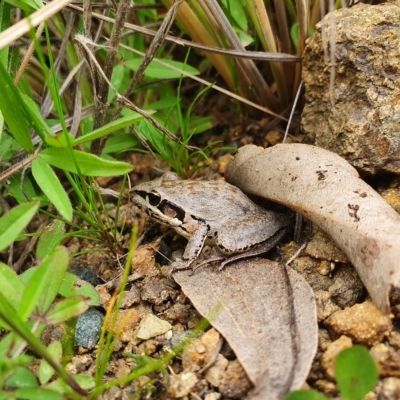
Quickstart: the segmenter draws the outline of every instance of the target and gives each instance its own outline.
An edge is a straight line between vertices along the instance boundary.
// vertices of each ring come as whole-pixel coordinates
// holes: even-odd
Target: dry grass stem
[[[4,31],[0,35],[0,49],[1,49],[11,44],[18,39],[27,33],[33,28],[37,26],[64,8],[74,0],[53,0],[44,7],[37,11],[31,14],[29,18],[25,18]]]
[[[183,0],[176,0],[173,5],[168,12],[164,20],[153,39],[138,69],[134,75],[124,94],[124,97],[128,98],[136,85],[142,78],[147,67],[156,55],[161,46],[164,42],[165,38],[171,27],[175,19],[176,14],[180,5],[182,4]],[[119,115],[122,109],[122,104],[119,104],[115,111],[112,119],[115,120]]]

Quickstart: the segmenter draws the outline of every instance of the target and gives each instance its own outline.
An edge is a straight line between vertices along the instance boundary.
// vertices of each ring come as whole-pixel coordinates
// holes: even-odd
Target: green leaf
[[[93,389],[95,387],[95,383],[94,379],[90,376],[85,374],[76,374],[75,376],[74,374],[74,379],[79,386],[84,389],[89,390]],[[54,380],[46,386],[48,387],[48,388],[58,392],[63,393],[67,392],[67,384],[59,378],[59,379]]]
[[[45,388],[41,388],[37,387],[39,388],[33,388],[19,389],[15,391],[15,395],[16,395],[18,399],[29,400],[65,400],[65,397],[63,395],[49,389]]]
[[[290,35],[293,43],[296,48],[298,47],[299,35],[299,29],[298,22],[295,22],[291,27],[290,31]]]
[[[144,73],[145,77],[153,79],[179,79],[182,75],[182,73],[171,69],[154,61],[152,61],[147,67]],[[198,75],[200,74],[198,70],[190,65],[175,61],[162,59],[162,62],[169,65],[193,75]],[[136,71],[143,60],[136,58],[126,62],[125,65],[129,68]]]
[[[40,190],[38,190],[39,194],[36,192],[37,186],[34,187],[33,182],[33,178],[29,174],[25,174],[22,178],[22,173],[17,173],[12,176],[8,188],[9,186],[10,193],[12,194],[19,204],[26,204],[27,200],[32,201],[40,201],[40,205],[43,206],[47,205],[50,203],[47,197],[42,194]]]
[[[6,381],[5,386],[7,388],[26,388],[37,387],[38,385],[35,375],[31,371],[24,367],[17,367],[11,377]]]
[[[71,203],[67,194],[55,173],[45,160],[39,157],[32,162],[32,173],[38,185],[44,193],[50,200],[63,217],[68,221],[71,221],[73,212]]]
[[[50,380],[54,373],[54,370],[46,360],[42,359],[40,364],[38,378],[39,376],[39,380],[42,385],[46,383]],[[50,344],[47,348],[52,357],[60,362],[62,357],[62,346],[60,342],[59,341],[55,341]]]
[[[39,267],[35,268],[34,272],[27,281],[20,308],[20,315],[22,319],[26,319],[37,305],[38,313],[42,313],[46,312],[54,300],[62,284],[68,265],[69,258],[67,250],[63,247],[59,245],[42,263]]]
[[[48,263],[41,263],[43,264],[36,268],[31,278],[27,284],[23,293],[22,297],[18,311],[18,314],[22,321],[26,321],[37,306],[40,297],[45,287],[47,275],[49,274],[51,265]]]
[[[0,362],[1,368],[0,366],[0,371],[3,372],[6,370],[10,370],[20,366],[25,366],[29,364],[34,360],[33,356],[29,356],[25,354],[12,358],[6,358],[4,357],[0,358]]]
[[[244,11],[242,4],[240,0],[221,0],[221,2],[231,17],[236,23],[241,30],[246,31],[248,28],[248,22],[246,13]]]
[[[74,297],[69,297],[57,303],[54,308],[49,311],[46,315],[46,321],[49,323],[54,325],[65,321],[73,317],[78,316],[85,312],[89,308],[91,304],[91,300],[82,296],[72,296]]]
[[[89,297],[92,301],[91,306],[97,306],[100,304],[100,300],[98,292],[95,289],[90,283],[86,282],[82,284],[78,287],[76,285],[79,278],[75,275],[68,272],[65,275],[65,276],[61,286],[59,290],[59,294],[65,297],[68,297],[76,295],[81,295],[85,297]]]
[[[22,294],[25,288],[25,287],[21,280],[13,269],[6,265],[0,262],[0,275],[1,289],[2,293],[13,308],[17,310],[20,304]]]
[[[75,382],[76,381],[79,385],[80,387],[84,389],[89,390],[93,389],[95,386],[95,382],[92,376],[84,374],[76,374],[78,375],[74,375]]]
[[[67,270],[69,261],[69,257],[68,252],[65,247],[59,246],[47,257],[39,268],[41,268],[43,264],[49,265],[51,272],[47,276],[46,284],[45,289],[42,293],[38,303],[38,307],[39,311],[44,312],[48,310],[57,295],[62,284]]]
[[[0,141],[0,158],[3,162],[8,161],[11,157],[17,153],[17,152],[21,147],[18,143],[11,135],[7,134],[7,132],[2,132],[4,133],[0,133],[1,136]]]
[[[65,224],[61,221],[58,220],[53,223],[45,228],[42,232],[40,237],[38,243],[36,250],[36,257],[41,260],[46,256],[50,254],[61,242],[64,237],[64,228]]]
[[[116,133],[118,134],[111,135],[107,141],[102,154],[118,153],[136,148],[140,146],[140,142],[134,135],[130,134],[120,134]]]
[[[335,372],[336,378],[341,394],[343,400],[361,400],[369,391],[373,390],[378,380],[378,371],[375,362],[365,347],[356,345],[341,352],[336,359],[335,366]]]
[[[90,133],[75,140],[72,145],[74,146],[95,140],[96,139],[103,137],[118,130],[122,129],[126,127],[134,124],[143,119],[144,117],[137,113],[133,113],[127,116],[111,122],[98,129],[97,129]],[[149,114],[149,115],[153,114],[157,111],[150,110],[145,112]]]
[[[73,135],[67,131],[67,135],[62,132],[61,133],[51,136],[47,135],[45,139],[46,143],[50,145],[51,146],[61,148],[65,148],[69,146],[69,143],[73,143],[75,139]]]
[[[64,170],[75,173],[78,172],[75,164],[72,157],[74,157],[80,169],[80,171],[83,175],[92,176],[113,176],[126,174],[130,172],[133,168],[129,163],[106,161],[94,155],[75,150],[55,148],[50,148],[42,151],[40,157],[42,158],[51,165]]]
[[[34,149],[29,133],[29,127],[22,109],[21,101],[21,97],[19,93],[19,89],[15,87],[12,80],[3,63],[0,63],[0,80],[1,84],[0,97],[0,108],[12,135],[23,148],[29,153],[33,153]]]
[[[289,393],[285,398],[285,400],[327,400],[329,399],[325,396],[315,391],[311,390],[299,390]]]
[[[30,221],[39,208],[39,202],[32,202],[28,203],[22,204],[14,208],[6,214],[0,219],[0,252],[6,248],[13,242],[17,239],[18,235],[20,234]]]

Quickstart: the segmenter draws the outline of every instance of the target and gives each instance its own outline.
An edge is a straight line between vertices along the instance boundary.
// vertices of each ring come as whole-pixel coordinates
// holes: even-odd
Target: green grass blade
[[[10,5],[4,1],[0,2],[0,32],[2,32],[9,28],[10,24]],[[4,65],[5,67],[7,66],[9,51],[9,46],[7,46],[0,50],[0,63]]]
[[[71,203],[67,194],[55,173],[46,161],[39,157],[32,162],[32,173],[38,185],[46,196],[47,196],[65,220],[71,221],[73,212]]]
[[[144,117],[136,113],[132,114],[134,115],[130,115],[111,122],[96,130],[86,135],[75,140],[72,144],[74,146],[95,140],[96,139],[103,137],[120,129],[122,129],[135,123],[143,119]],[[155,113],[157,111],[145,111],[150,115]]]
[[[74,157],[82,175],[91,176],[112,176],[123,175],[131,172],[133,168],[130,164],[122,162],[116,162],[100,159],[102,158],[90,154],[75,150],[56,148],[49,148],[41,152],[40,155],[46,162],[55,167],[74,173],[78,173],[73,157]]]
[[[18,236],[27,225],[37,211],[39,207],[39,202],[32,202],[28,203],[22,204],[16,207],[6,214],[0,219],[0,252],[6,248],[13,242],[17,239]]]
[[[181,72],[174,70],[168,68],[163,65],[158,64],[156,61],[152,61],[147,67],[144,73],[144,77],[152,79],[178,79],[182,76]],[[201,73],[195,68],[187,64],[180,62],[169,60],[164,59],[160,60],[165,64],[171,65],[177,69],[180,69],[195,76]],[[137,71],[143,60],[136,58],[126,62],[125,66],[133,71]]]

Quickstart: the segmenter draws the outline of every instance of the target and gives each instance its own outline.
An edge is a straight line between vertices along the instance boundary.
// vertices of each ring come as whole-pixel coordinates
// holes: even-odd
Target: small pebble
[[[100,337],[101,330],[104,319],[104,315],[94,307],[91,307],[84,313],[79,316],[77,322],[75,332],[75,346],[80,346],[89,349],[91,349],[95,347]]]
[[[72,357],[71,362],[67,364],[66,369],[67,372],[74,375],[86,372],[93,362],[93,359],[90,354],[86,354],[82,355],[79,355]]]
[[[388,338],[389,344],[395,348],[396,350],[400,350],[400,333],[397,331],[392,331],[389,336]]]
[[[223,377],[221,383],[218,387],[221,394],[229,398],[242,398],[249,393],[253,386],[246,374],[243,368],[238,360],[230,361]]]
[[[166,388],[169,394],[175,398],[178,398],[186,396],[190,393],[198,381],[195,373],[191,372],[184,372],[184,373],[173,375],[172,374],[167,376],[165,383]]]
[[[321,358],[321,363],[328,377],[333,380],[335,377],[335,368],[334,364],[337,357],[340,352],[348,348],[352,347],[352,340],[345,336],[341,336],[340,338],[328,345],[327,349]]]
[[[71,269],[72,273],[81,279],[89,283],[95,287],[101,283],[96,274],[92,269],[86,266],[76,266]]]
[[[376,362],[378,367],[380,376],[387,376],[400,378],[400,353],[384,343],[380,343],[373,347],[372,347],[370,352],[372,356]]]
[[[172,328],[170,323],[159,318],[152,314],[147,314],[141,321],[139,325],[134,332],[134,337],[140,340],[145,340],[161,335],[165,333]]]
[[[342,309],[332,301],[329,291],[319,290],[315,292],[315,297],[317,309],[317,314],[318,322],[322,322],[331,315],[336,312]]]
[[[227,368],[229,362],[223,355],[219,354],[218,355],[217,359],[215,362],[206,372],[205,374],[205,378],[211,385],[215,387],[219,387],[222,383],[223,378]]]
[[[130,342],[133,338],[133,333],[140,320],[139,312],[132,308],[133,309],[120,310],[118,314],[117,319],[114,330],[116,331],[120,331],[119,340],[125,343]],[[110,327],[108,324],[107,328],[108,332]]]
[[[364,303],[358,304],[344,310],[338,311],[325,320],[325,325],[329,331],[332,338],[337,338],[344,334],[349,337],[355,342],[370,347],[382,341],[384,337],[389,335],[392,328],[392,323],[390,317],[381,313],[371,301],[365,301]]]
[[[212,392],[207,394],[206,394],[204,398],[204,400],[219,400],[221,398],[221,394],[220,393]]]
[[[379,397],[379,400],[391,400],[400,399],[400,378],[390,377],[382,380],[377,389],[376,392]]]
[[[328,290],[332,301],[342,308],[351,307],[364,296],[365,290],[364,286],[354,268],[349,265],[341,265],[336,270],[333,276],[333,281]]]
[[[217,349],[220,339],[220,335],[213,327],[200,337],[193,341],[190,345],[186,347],[182,354],[182,365],[185,371],[197,371],[208,364],[208,363],[214,359],[212,358],[217,356],[215,353]]]

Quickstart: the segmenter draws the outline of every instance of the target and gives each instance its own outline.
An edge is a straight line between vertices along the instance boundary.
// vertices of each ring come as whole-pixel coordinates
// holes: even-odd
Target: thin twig
[[[2,173],[0,175],[0,183],[10,178],[15,173],[29,165],[37,156],[36,154],[31,154],[29,157],[15,164],[11,167]]]
[[[116,13],[115,21],[111,35],[107,54],[104,67],[104,74],[106,79],[100,79],[96,102],[96,108],[94,116],[94,130],[103,127],[108,107],[109,106],[107,101],[109,86],[108,82],[110,81],[118,51],[119,46],[122,35],[125,22],[131,2],[131,0],[120,0]],[[105,138],[100,138],[93,141],[91,144],[90,152],[96,155],[100,155],[104,147],[105,142]]]
[[[19,82],[22,77],[25,70],[30,61],[30,60],[35,48],[35,42],[36,41],[32,40],[21,63],[20,67],[18,70],[14,79],[14,85],[17,86]],[[36,33],[36,37],[38,40],[43,31],[45,24],[46,23],[42,22],[37,29]]]
[[[282,143],[286,143],[285,142],[287,138],[292,120],[296,107],[301,91],[303,85],[303,81],[301,81],[298,88],[293,104],[289,118],[286,128],[284,137]]]

